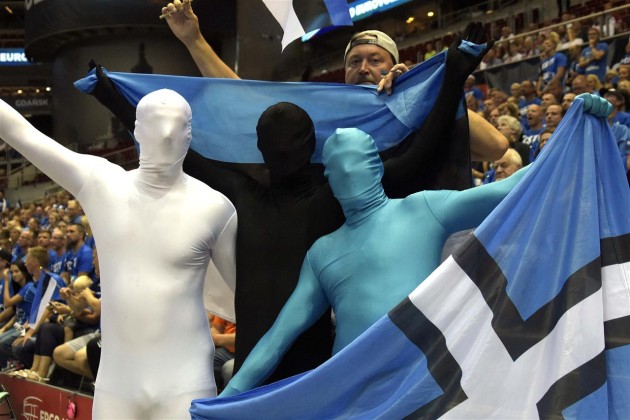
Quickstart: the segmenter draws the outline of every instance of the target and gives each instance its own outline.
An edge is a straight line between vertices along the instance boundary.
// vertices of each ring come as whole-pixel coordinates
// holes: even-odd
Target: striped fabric
[[[264,3],[281,26],[284,32],[282,42],[283,51],[289,43],[309,32],[319,29],[332,26],[351,26],[352,22],[349,11],[347,1],[343,0],[263,0]]]
[[[209,159],[235,163],[263,163],[262,156],[257,147],[256,125],[261,114],[268,107],[282,101],[294,103],[304,109],[314,121],[316,131],[317,145],[312,159],[313,163],[321,162],[321,152],[324,141],[339,127],[356,127],[371,135],[381,151],[393,147],[419,128],[435,103],[435,92],[439,91],[444,75],[446,53],[441,53],[397,78],[393,95],[377,94],[375,86],[366,86],[324,83],[310,83],[270,82],[110,72],[106,73],[124,97],[135,106],[144,95],[158,89],[165,88],[174,90],[183,96],[190,104],[193,112],[191,149]],[[94,69],[84,78],[74,83],[83,92],[91,92],[96,84],[96,76]],[[456,117],[461,118],[466,115],[462,105]]]
[[[630,418],[630,222],[630,194],[612,134],[605,120],[583,112],[583,101],[578,98],[535,163],[516,188],[452,255],[400,304],[346,348],[316,370],[229,398],[193,401],[191,412],[193,418],[422,418]]]

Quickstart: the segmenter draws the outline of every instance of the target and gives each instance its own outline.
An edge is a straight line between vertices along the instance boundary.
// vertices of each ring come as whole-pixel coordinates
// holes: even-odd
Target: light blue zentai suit
[[[383,165],[372,137],[357,129],[339,129],[326,141],[323,152],[325,172],[335,196],[342,206],[346,219],[345,224],[336,231],[317,240],[308,252],[302,267],[298,285],[270,330],[259,342],[221,396],[232,395],[255,387],[269,375],[296,337],[320,317],[329,305],[333,307],[337,322],[334,354],[341,350],[397,304],[418,286],[418,279],[426,278],[440,263],[441,251],[446,240],[452,233],[478,226],[510,191],[528,169],[523,169],[505,180],[464,191],[425,191],[411,195],[403,199],[388,199],[382,188]]]

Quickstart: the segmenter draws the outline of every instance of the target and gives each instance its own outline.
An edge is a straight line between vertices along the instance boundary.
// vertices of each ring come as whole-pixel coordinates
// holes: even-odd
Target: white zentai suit
[[[214,350],[203,300],[204,277],[211,259],[227,283],[233,285],[235,274],[234,257],[237,216],[234,207],[226,197],[197,180],[182,173],[182,162],[189,147],[191,134],[191,110],[184,98],[171,90],[159,90],[144,97],[138,105],[135,136],[140,145],[140,168],[128,172],[102,158],[70,151],[38,131],[9,106],[0,99],[0,136],[41,170],[79,199],[89,219],[97,243],[101,270],[103,349],[96,385],[93,418],[187,418],[192,399],[217,395],[212,366]]]

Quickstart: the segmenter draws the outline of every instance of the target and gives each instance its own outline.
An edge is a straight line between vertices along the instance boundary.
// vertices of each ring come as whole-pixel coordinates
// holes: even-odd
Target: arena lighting
[[[405,20],[407,21],[405,22],[408,24],[410,24],[416,19],[412,16],[411,16]]]
[[[50,93],[51,89],[50,87],[46,87],[45,89],[48,93],[49,91]]]
[[[434,16],[434,12],[433,11],[429,11],[427,14],[428,17],[432,17]]]
[[[23,90],[21,89],[19,89],[15,92],[19,95],[23,94]]]
[[[8,6],[5,6],[5,10],[10,14],[14,14],[13,10]]]

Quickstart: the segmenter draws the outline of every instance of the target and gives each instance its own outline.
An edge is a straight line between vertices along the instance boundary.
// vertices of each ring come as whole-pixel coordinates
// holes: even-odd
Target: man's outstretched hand
[[[491,49],[494,44],[494,40],[487,40],[485,26],[480,22],[471,22],[467,26],[461,36],[456,35],[447,53],[445,73],[449,80],[456,80],[463,83],[469,75],[473,73],[482,60],[486,53]]]

